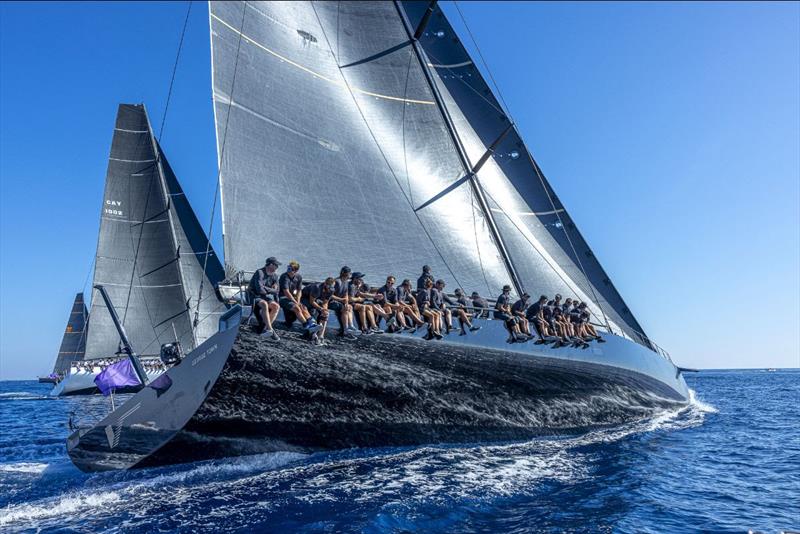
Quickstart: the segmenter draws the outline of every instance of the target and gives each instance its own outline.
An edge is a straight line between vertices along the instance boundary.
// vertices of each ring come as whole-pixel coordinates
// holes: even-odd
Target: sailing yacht
[[[215,333],[215,320],[226,310],[213,293],[213,286],[223,278],[222,265],[205,239],[205,235],[179,183],[153,133],[144,105],[120,104],[117,113],[106,179],[92,287],[102,285],[107,291],[130,337],[131,343],[141,357],[148,379],[153,380],[165,370],[159,356],[162,344],[178,342],[184,351],[190,351]],[[97,393],[94,377],[109,365],[119,360],[120,336],[105,305],[94,288],[89,316],[90,327],[81,336],[80,357],[70,358],[68,352],[60,352],[56,366],[60,375],[50,395],[57,396]],[[202,280],[211,290],[199,305],[195,298]],[[85,331],[84,327],[76,324],[72,331]],[[193,325],[195,313],[200,315],[197,325]]]
[[[226,271],[240,273],[217,288],[226,299],[248,304],[240,289],[266,256],[299,260],[304,280],[324,280],[345,264],[365,273],[369,285],[380,285],[387,274],[414,279],[425,263],[452,288],[493,296],[509,283],[517,294],[565,295],[586,303],[606,342],[564,347],[547,341],[507,344],[503,321],[476,317],[481,330],[434,341],[422,340],[422,332],[363,337],[353,341],[333,339],[324,347],[312,346],[295,330],[284,331],[278,344],[260,337],[235,317],[220,321],[218,335],[227,342],[211,357],[191,357],[166,372],[172,389],[160,396],[156,387],[146,387],[92,428],[76,430],[67,441],[72,461],[83,470],[123,469],[274,450],[303,450],[525,439],[542,433],[567,432],[640,418],[652,408],[687,404],[690,395],[682,371],[646,334],[575,225],[520,136],[513,120],[497,99],[436,2],[210,2],[209,3],[212,85],[216,127]]]
[[[83,360],[85,353],[85,345],[87,329],[88,315],[82,292],[76,294],[70,312],[67,323],[52,371],[48,376],[38,378],[40,383],[56,383],[60,380],[70,371],[71,363]]]

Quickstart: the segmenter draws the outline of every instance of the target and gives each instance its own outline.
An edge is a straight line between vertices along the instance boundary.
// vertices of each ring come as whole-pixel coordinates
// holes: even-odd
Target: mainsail
[[[510,281],[534,295],[560,293],[587,301],[598,322],[607,322],[643,342],[635,333],[641,329],[527,151],[518,134],[438,7],[420,37],[423,52],[416,51],[409,29],[419,27],[430,2],[212,2],[210,6],[213,88],[221,184],[226,261],[235,269],[254,270],[267,255],[299,259],[308,278],[324,279],[344,263],[364,272],[376,283],[389,271],[400,277],[414,276],[425,262],[441,277],[469,291],[482,289],[493,295]],[[432,71],[433,86],[425,77]]]
[[[55,363],[53,369],[53,373],[58,374],[64,373],[68,371],[70,366],[70,362],[83,360],[85,351],[86,341],[88,312],[83,299],[83,293],[77,293],[74,300]]]
[[[201,229],[155,139],[144,106],[121,104],[118,110],[107,173],[96,258],[93,285],[101,284],[105,287],[125,327],[134,349],[142,355],[158,354],[161,344],[178,339],[186,350],[190,350],[209,336],[216,318],[209,316],[218,312],[221,305],[214,296],[214,286],[221,278],[221,267],[215,255],[209,255],[208,270],[202,271],[206,243],[200,244]],[[91,307],[91,326],[87,340],[86,359],[110,357],[118,350],[119,336],[103,301],[94,289]],[[205,278],[205,296],[200,308],[200,322],[196,331],[192,326],[200,281]]]

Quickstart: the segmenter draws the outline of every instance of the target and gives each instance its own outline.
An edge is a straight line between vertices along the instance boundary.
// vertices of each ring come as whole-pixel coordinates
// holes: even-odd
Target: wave
[[[85,482],[87,489],[75,491],[61,497],[41,499],[35,502],[8,506],[0,511],[0,527],[25,529],[41,525],[54,518],[59,518],[60,524],[72,514],[79,513],[83,517],[90,517],[99,512],[107,514],[113,506],[136,502],[136,507],[145,506],[150,502],[160,502],[164,487],[174,490],[195,484],[199,487],[208,487],[215,484],[224,483],[226,478],[233,477],[239,478],[276,469],[306,457],[301,453],[279,452],[227,460],[189,464],[189,468],[175,472],[176,467],[171,467],[165,474],[163,469],[102,473],[91,476]],[[48,464],[27,464],[32,472],[34,468],[42,472]],[[23,464],[17,464],[24,470]]]
[[[66,517],[71,514],[109,505],[120,501],[122,497],[117,492],[101,492],[99,493],[83,493],[71,494],[54,500],[49,500],[35,504],[11,505],[0,513],[0,526],[8,526],[18,522],[34,520],[38,522],[44,519],[55,517]]]
[[[21,391],[23,392],[6,392],[0,393],[0,401],[5,400],[50,400],[51,397],[44,395],[27,392]]]
[[[50,465],[46,463],[20,462],[21,463],[4,464],[0,464],[0,473],[14,473],[37,474],[41,474]]]

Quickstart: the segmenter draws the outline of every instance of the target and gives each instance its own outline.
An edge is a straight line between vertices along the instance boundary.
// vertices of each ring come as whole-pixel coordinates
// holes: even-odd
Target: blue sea
[[[515,443],[352,450],[317,454],[275,453],[146,470],[85,475],[72,466],[64,445],[70,413],[83,414],[107,410],[109,400],[100,396],[62,399],[47,398],[48,385],[31,382],[0,382],[0,531],[121,532],[206,531],[261,532],[657,532],[765,532],[800,531],[800,371],[706,371],[686,377],[695,395],[690,406],[619,427]]]

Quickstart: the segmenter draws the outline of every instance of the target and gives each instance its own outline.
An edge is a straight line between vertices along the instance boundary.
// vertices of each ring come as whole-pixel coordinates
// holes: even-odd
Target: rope
[[[529,159],[552,208],[555,213],[580,269],[585,279],[593,298],[601,313],[606,326],[610,331],[610,326],[604,310],[595,292],[593,284],[591,283],[570,236],[559,212],[556,208],[555,203],[543,176],[530,151],[525,147]],[[507,104],[488,64],[463,14],[458,5],[458,2],[454,0],[454,4],[487,73],[496,90],[506,114],[513,123],[517,124],[512,117]]]
[[[341,71],[338,58],[334,55],[333,50],[321,21],[313,3],[311,5],[329,49],[335,60],[345,85],[355,104],[357,109],[382,157],[399,188],[403,196],[406,200],[424,232],[434,248],[437,254],[456,283],[460,288],[464,289],[457,277],[433,239],[418,213],[414,210],[414,206],[411,200],[402,187],[398,178],[387,158],[364,114],[346,77]]]
[[[193,324],[196,327],[199,323],[200,306],[206,277],[208,259],[211,247],[211,238],[213,230],[216,207],[221,186],[220,180],[224,159],[224,153],[226,144],[228,128],[234,96],[235,84],[242,39],[244,23],[248,5],[247,1],[243,2],[242,19],[240,24],[239,33],[230,93],[222,142],[220,149],[220,153],[215,192],[211,211],[211,215],[207,237],[207,245],[203,265],[203,276],[200,283],[198,294],[198,301]]]
[[[188,6],[180,38],[177,52],[170,79],[165,107],[161,121],[158,142],[159,147],[165,128],[167,115],[170,103],[179,61],[192,6],[192,1],[190,0]],[[128,311],[133,288],[133,279],[136,274],[141,282],[141,275],[137,274],[137,264],[145,222],[154,180],[151,178],[142,218],[141,226],[135,249],[131,278],[122,323],[124,325]],[[154,334],[158,340],[158,334],[153,324],[153,319],[143,291],[142,292],[142,300],[145,306],[149,321],[153,329]],[[154,154],[155,158],[154,167],[157,168],[160,162],[161,154],[160,150]]]
[[[185,18],[179,42],[179,44],[172,72],[164,111],[162,117],[158,139],[159,145],[160,145],[164,131],[167,114],[170,102],[178,65],[186,31],[190,16],[193,0],[188,1],[188,7]],[[160,154],[156,155],[157,160],[156,165],[160,158]]]

